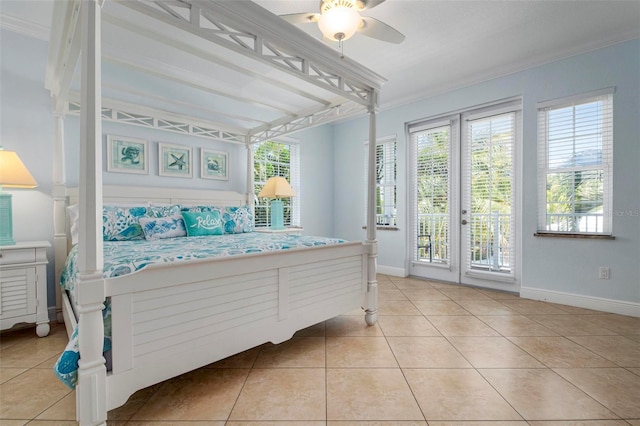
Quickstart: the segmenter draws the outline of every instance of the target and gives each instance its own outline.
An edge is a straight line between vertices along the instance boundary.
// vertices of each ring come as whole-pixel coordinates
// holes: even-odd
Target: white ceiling
[[[344,54],[389,79],[382,89],[381,104],[383,108],[408,102],[490,79],[544,63],[627,40],[640,38],[640,0],[620,1],[572,0],[522,1],[478,0],[474,1],[388,0],[382,4],[361,14],[376,18],[396,28],[407,37],[401,45],[387,43],[358,34],[344,43]],[[0,0],[0,23],[5,27],[46,37],[51,25],[52,0],[22,1]],[[319,0],[257,0],[256,2],[276,14],[318,11]],[[300,28],[320,39],[320,33],[315,24],[302,24]]]

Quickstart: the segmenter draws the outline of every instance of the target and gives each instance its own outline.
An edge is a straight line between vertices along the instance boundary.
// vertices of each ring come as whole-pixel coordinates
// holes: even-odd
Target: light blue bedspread
[[[273,251],[338,244],[346,241],[340,239],[282,234],[253,233],[227,234],[220,236],[182,237],[157,240],[111,241],[103,241],[104,259],[103,278],[112,278],[134,273],[151,265],[175,262],[187,262],[192,260]],[[76,386],[79,354],[76,328],[68,345],[54,366],[55,374],[72,389]],[[69,254],[61,278],[61,284],[66,290],[73,291],[76,282],[78,247],[74,246]],[[108,354],[111,348],[111,308],[108,298],[103,313],[105,335],[104,344],[104,352]]]

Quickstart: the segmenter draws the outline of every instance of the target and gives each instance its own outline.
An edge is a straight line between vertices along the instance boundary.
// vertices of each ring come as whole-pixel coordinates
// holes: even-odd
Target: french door
[[[411,204],[410,255],[409,273],[414,276],[484,287],[515,291],[519,291],[518,250],[518,178],[517,151],[521,145],[520,116],[520,101],[518,100],[410,125]]]

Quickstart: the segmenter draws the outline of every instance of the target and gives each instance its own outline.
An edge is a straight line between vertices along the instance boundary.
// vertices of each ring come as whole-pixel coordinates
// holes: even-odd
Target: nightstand
[[[48,262],[46,251],[50,246],[50,242],[41,241],[37,242],[20,242],[14,245],[0,246],[0,329],[4,330],[10,328],[19,323],[37,323],[36,334],[40,337],[48,336],[50,330],[47,306],[47,283],[46,266]]]
[[[301,235],[303,231],[303,227],[289,227],[282,229],[273,229],[269,227],[255,227],[255,232],[265,233],[272,234],[282,234]]]

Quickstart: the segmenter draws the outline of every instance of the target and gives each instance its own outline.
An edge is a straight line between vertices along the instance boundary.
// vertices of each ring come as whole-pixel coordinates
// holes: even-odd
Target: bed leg
[[[78,325],[78,340],[80,356],[78,374],[78,381],[76,387],[76,417],[81,426],[105,425],[107,417],[106,373],[105,360],[102,355],[104,340],[104,328],[102,312],[104,308],[104,281],[100,274],[80,276],[76,288],[77,293],[79,318]]]

